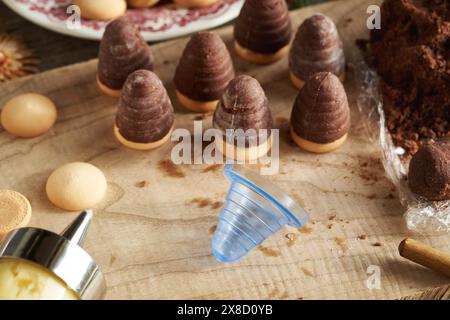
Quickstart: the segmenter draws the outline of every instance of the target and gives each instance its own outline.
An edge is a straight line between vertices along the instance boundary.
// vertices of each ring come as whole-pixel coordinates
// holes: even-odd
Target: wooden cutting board
[[[290,194],[310,213],[311,221],[302,231],[286,229],[271,238],[239,262],[229,265],[219,264],[210,253],[210,240],[229,184],[222,175],[221,166],[191,165],[172,167],[169,161],[172,142],[150,153],[127,150],[114,139],[112,130],[117,100],[102,95],[95,85],[96,61],[89,61],[0,85],[0,105],[13,96],[25,92],[33,91],[49,95],[59,106],[59,121],[47,135],[33,139],[17,139],[2,131],[0,135],[0,188],[15,189],[30,198],[34,212],[31,225],[61,231],[76,215],[54,208],[46,198],[44,187],[50,172],[61,164],[74,161],[87,161],[101,168],[108,178],[107,198],[95,208],[96,213],[85,248],[98,262],[106,275],[109,299],[170,299],[211,298],[256,299],[395,298],[449,283],[447,278],[404,260],[397,254],[397,245],[408,233],[403,224],[402,209],[396,196],[395,189],[385,177],[377,152],[369,142],[355,106],[356,93],[350,67],[346,84],[352,111],[353,123],[349,140],[342,148],[332,154],[316,155],[303,152],[292,143],[286,134],[288,116],[297,93],[288,80],[287,58],[271,66],[258,66],[245,63],[236,57],[232,49],[232,27],[217,30],[232,52],[238,73],[250,74],[259,80],[267,93],[277,126],[281,128],[280,173],[269,178]],[[322,12],[330,16],[338,25],[350,64],[356,51],[355,38],[366,37],[366,8],[374,0],[333,2],[292,12],[295,28],[307,17],[316,12]],[[174,97],[173,73],[187,39],[182,39],[152,46],[156,61],[156,73],[161,77],[171,96],[176,110],[176,127],[193,128],[193,121],[200,116],[183,111]],[[366,285],[367,268],[372,265],[379,266],[381,271],[381,289],[369,290]],[[415,237],[441,250],[450,251],[449,236]],[[211,115],[204,119],[204,128],[211,126]]]

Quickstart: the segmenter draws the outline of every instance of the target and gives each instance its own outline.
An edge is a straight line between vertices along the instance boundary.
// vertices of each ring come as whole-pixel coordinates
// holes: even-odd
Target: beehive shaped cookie
[[[141,150],[148,150],[156,148],[160,146],[169,140],[174,121],[173,108],[169,96],[160,79],[153,72],[146,70],[138,70],[131,74],[125,83],[119,103],[114,131],[117,138],[121,143],[130,148]]]
[[[350,112],[346,93],[344,88],[339,79],[333,74],[329,72],[321,72],[313,75],[306,83],[299,93],[294,105],[291,116],[291,134],[294,141],[302,148],[308,151],[316,153],[322,153],[335,150],[345,142],[350,126]]]
[[[209,32],[199,32],[192,37],[186,46],[176,70],[174,81],[177,91],[177,96],[181,104],[189,110],[197,112],[210,112],[215,110],[218,101],[227,85],[234,78],[235,74],[232,60],[228,50],[221,38],[216,34]]]
[[[292,36],[292,26],[287,6],[285,0],[247,0],[235,22],[234,29],[235,47],[238,54],[244,59],[254,63],[265,64],[274,62],[280,59],[288,53],[290,43]]]
[[[138,29],[124,18],[120,18],[111,22],[107,26],[100,45],[97,82],[102,91],[109,95],[117,97],[120,96],[121,90],[128,76],[135,71],[140,69],[153,70],[153,57],[149,47],[139,33]]]
[[[318,72],[330,72],[339,77],[342,82],[345,78],[345,57],[343,48],[343,44],[340,38],[334,22],[328,17],[322,14],[315,14],[302,23],[297,32],[290,50],[289,59],[290,76],[293,83],[297,88],[301,89],[306,81],[314,74]]]
[[[254,160],[263,156],[270,150],[272,145],[271,132],[273,120],[267,97],[263,89],[257,80],[247,75],[241,75],[231,81],[220,100],[217,108],[214,114],[213,121],[214,127],[222,132],[223,136],[221,141],[216,140],[216,145],[221,152],[228,157],[237,160]],[[233,133],[240,129],[246,134],[244,135],[230,135],[226,132]]]

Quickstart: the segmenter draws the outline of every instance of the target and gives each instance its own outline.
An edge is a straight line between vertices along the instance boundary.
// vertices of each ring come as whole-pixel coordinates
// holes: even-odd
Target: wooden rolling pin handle
[[[414,262],[450,277],[450,255],[446,253],[439,250],[435,249],[420,242],[412,239],[406,238],[400,243],[399,248],[399,252],[401,256]]]

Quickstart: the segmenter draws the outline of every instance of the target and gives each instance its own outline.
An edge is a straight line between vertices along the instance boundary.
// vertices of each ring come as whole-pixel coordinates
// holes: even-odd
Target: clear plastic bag
[[[364,60],[360,59],[354,67],[359,92],[357,102],[358,108],[366,124],[371,142],[375,144],[380,151],[382,161],[387,177],[393,182],[397,189],[401,203],[406,209],[404,216],[407,227],[411,230],[422,233],[450,233],[450,201],[431,202],[414,194],[409,189],[406,178],[408,170],[408,163],[400,158],[404,150],[395,146],[387,129],[385,115],[383,108],[383,102],[382,95],[379,89],[379,78],[375,71],[370,68]]]

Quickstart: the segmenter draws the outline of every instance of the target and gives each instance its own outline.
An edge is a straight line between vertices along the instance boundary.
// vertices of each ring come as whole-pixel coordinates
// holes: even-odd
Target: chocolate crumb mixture
[[[381,29],[371,31],[370,48],[372,54],[373,66],[382,78],[381,85],[388,128],[396,145],[403,147],[406,151],[405,158],[408,158],[417,152],[418,148],[430,139],[437,140],[441,137],[450,136],[450,2],[441,0],[385,0],[381,8]]]

